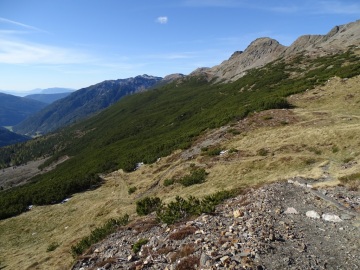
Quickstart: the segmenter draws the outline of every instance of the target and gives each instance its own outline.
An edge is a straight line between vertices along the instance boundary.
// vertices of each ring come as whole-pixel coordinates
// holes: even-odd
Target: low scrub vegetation
[[[129,196],[130,195],[136,191],[138,189],[135,187],[129,187],[128,192]]]
[[[138,215],[142,216],[147,215],[157,210],[161,205],[161,199],[157,197],[145,197],[145,198],[140,200],[136,202],[136,211]]]
[[[235,191],[221,191],[211,195],[207,196],[202,199],[198,199],[192,196],[187,199],[177,196],[174,201],[171,202],[166,205],[161,205],[157,210],[157,216],[160,221],[167,224],[171,224],[191,217],[200,215],[202,213],[212,213],[215,211],[215,207],[223,201],[236,195],[238,193]]]
[[[206,169],[200,168],[192,167],[190,174],[189,174],[177,179],[172,178],[170,179],[165,179],[164,182],[164,186],[168,186],[178,183],[186,187],[193,185],[198,184],[204,183],[206,181],[206,177],[208,173],[204,170]]]
[[[53,243],[49,244],[49,246],[48,246],[46,251],[49,252],[51,252],[57,249],[60,245],[60,244],[56,242],[51,242]]]
[[[89,236],[85,237],[81,240],[75,245],[71,247],[71,252],[74,258],[80,255],[92,245],[102,240],[107,236],[114,232],[121,226],[128,224],[129,220],[129,215],[125,214],[124,216],[118,219],[111,219],[109,220],[102,226],[94,229]]]
[[[137,242],[133,244],[132,249],[134,253],[138,253],[141,249],[142,246],[148,243],[148,239],[143,238],[137,241]]]
[[[204,182],[207,174],[204,168],[198,168],[197,169],[193,169],[189,175],[183,177],[176,181],[178,182],[184,186],[186,187],[197,184],[200,184]]]
[[[356,173],[349,175],[338,178],[340,179],[338,180],[350,190],[354,191],[358,191],[360,188],[360,173]]]

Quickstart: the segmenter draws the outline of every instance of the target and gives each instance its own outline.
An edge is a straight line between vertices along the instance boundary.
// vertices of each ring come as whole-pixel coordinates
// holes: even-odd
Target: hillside
[[[70,92],[66,92],[68,93],[63,93],[45,94],[33,94],[25,96],[25,98],[27,98],[39,101],[45,103],[50,104],[57,100],[64,98],[70,95],[72,93]]]
[[[46,103],[41,102],[8,94],[0,93],[0,126],[12,126],[17,124],[22,121],[30,115],[39,111],[46,106]]]
[[[36,206],[32,210],[17,217],[0,222],[0,233],[5,245],[0,247],[4,262],[10,269],[14,266],[31,269],[69,269],[73,261],[69,252],[72,246],[97,227],[102,226],[109,218],[118,218],[128,212],[131,222],[136,219],[134,202],[145,196],[159,196],[167,203],[173,200],[179,195],[185,198],[190,195],[198,197],[208,195],[218,190],[257,185],[274,181],[297,178],[313,185],[317,184],[319,189],[333,196],[332,186],[340,184],[338,178],[360,172],[359,148],[357,137],[360,125],[358,102],[360,97],[359,88],[360,76],[352,79],[344,80],[335,77],[327,83],[301,94],[293,95],[288,100],[297,107],[289,110],[271,110],[254,114],[229,126],[208,132],[199,138],[193,146],[185,151],[177,151],[153,164],[140,167],[137,171],[129,174],[120,170],[104,176],[105,182],[98,189],[74,195],[67,203],[48,206]],[[278,191],[284,190],[274,187],[267,193],[260,191],[258,195],[246,192],[247,200],[232,200],[217,211],[223,214],[207,219],[207,228],[202,228],[205,236],[219,237],[214,246],[224,242],[225,238],[220,238],[221,231],[228,232],[232,223],[231,217],[234,210],[248,211],[248,215],[243,220],[247,220],[258,213],[254,209],[262,205],[273,212],[280,207],[281,213],[275,218],[289,224],[289,218],[293,220],[292,227],[276,228],[280,234],[299,236],[299,226],[306,237],[291,240],[268,242],[267,247],[291,245],[278,255],[265,253],[257,254],[264,260],[271,255],[270,263],[282,265],[286,262],[282,254],[297,265],[306,261],[292,261],[298,257],[323,254],[319,257],[313,257],[306,263],[325,262],[326,254],[320,252],[326,248],[325,243],[334,242],[339,233],[347,239],[356,239],[358,230],[354,225],[357,220],[349,220],[339,224],[326,222],[322,220],[314,221],[304,215],[306,211],[312,210],[329,212],[341,216],[332,206],[295,186],[292,201],[278,201]],[[207,169],[208,175],[205,183],[188,187],[184,187],[179,184],[164,186],[164,180],[186,175],[193,165]],[[129,240],[123,247],[120,252],[131,252],[128,247],[135,243],[140,237],[151,238],[153,231],[160,227],[150,221],[134,222],[128,226],[133,229],[125,232]],[[104,258],[103,247],[100,243],[89,251],[88,255],[83,257],[84,262],[91,267],[86,258]],[[217,147],[223,150],[237,149],[236,152],[210,156],[200,150],[206,146]],[[342,261],[353,253],[348,249],[348,253],[344,254],[338,249],[338,243],[329,243],[329,252],[336,251],[343,257],[337,261],[341,266]],[[296,216],[283,214],[288,207],[294,207],[300,214]],[[308,251],[289,254],[296,247],[301,248],[301,243],[306,243]],[[111,253],[117,240],[115,235],[103,244],[110,246]],[[316,245],[307,237],[314,233],[313,240],[323,236],[320,246]],[[223,223],[222,227],[216,226],[217,231],[212,231],[211,219]],[[341,190],[335,198],[350,198],[346,190]],[[258,221],[269,221],[263,216],[247,224],[256,225]],[[59,246],[53,251],[46,252],[52,242]],[[328,239],[318,227],[328,231],[333,237]],[[171,242],[176,247],[188,239]],[[123,262],[119,253],[116,262],[127,263],[127,256]],[[309,222],[314,228],[303,227],[303,221]],[[137,187],[134,193],[128,194],[129,187]],[[200,151],[189,160],[187,154]],[[103,264],[95,259],[91,261],[99,267]],[[202,216],[193,226],[201,226]],[[258,236],[248,243],[250,249]],[[169,233],[174,233],[177,227],[170,227]],[[98,247],[99,253],[90,253]],[[140,228],[148,228],[155,227],[141,232]],[[266,194],[270,195],[263,200],[259,200]],[[271,200],[273,191],[277,195]],[[113,265],[110,259],[104,261]],[[330,268],[332,260],[326,263]],[[136,235],[136,230],[140,231],[141,235]],[[297,195],[301,197],[296,203]],[[257,247],[259,252],[264,250]],[[42,221],[46,215],[46,222]],[[237,226],[232,232],[236,232]],[[303,202],[306,197],[307,203]]]
[[[159,82],[162,78],[144,75],[133,78],[114,80],[105,81],[89,87],[81,89],[60,100],[56,101],[37,113],[28,118],[13,128],[15,132],[22,134],[34,135],[39,134],[45,134],[53,131],[57,129],[74,123],[95,114],[113,104],[126,95],[137,93],[145,90]]]
[[[6,129],[2,127],[0,127],[0,147],[13,144],[22,142],[26,141],[30,139],[30,137],[25,136],[17,134]]]

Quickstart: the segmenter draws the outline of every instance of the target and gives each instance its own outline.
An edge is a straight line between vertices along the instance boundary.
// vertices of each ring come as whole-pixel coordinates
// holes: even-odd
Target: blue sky
[[[305,34],[326,34],[332,27],[360,19],[360,0],[182,0],[0,0],[0,90],[30,90],[35,88],[66,87],[78,89],[109,79],[127,78],[142,74],[161,76],[173,73],[182,73],[187,74],[199,67],[216,65],[228,58],[235,50],[244,50],[254,39],[265,36],[274,38],[284,45],[289,45],[299,36]]]

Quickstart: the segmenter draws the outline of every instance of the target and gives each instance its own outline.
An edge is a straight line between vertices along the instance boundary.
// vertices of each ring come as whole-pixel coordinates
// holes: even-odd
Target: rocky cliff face
[[[191,73],[190,76],[199,75],[206,75],[209,80],[216,78],[216,82],[225,81],[234,81],[245,75],[247,70],[254,68],[260,67],[282,57],[291,57],[298,53],[303,53],[309,55],[321,56],[322,55],[337,53],[344,51],[350,46],[360,46],[360,19],[359,21],[339,26],[335,26],[327,35],[305,35],[300,37],[292,44],[288,47],[282,45],[276,40],[269,38],[259,38],[254,41],[246,48],[244,52],[240,51],[235,52],[229,59],[216,66],[209,68],[200,68]]]
[[[323,54],[336,53],[346,50],[350,46],[360,46],[360,19],[358,21],[351,23],[339,26],[335,26],[328,34],[324,35],[305,35],[300,37],[292,44],[286,49],[285,56],[304,51],[308,54],[325,55]]]
[[[211,71],[213,75],[222,79],[231,80],[236,80],[244,75],[244,71],[253,68],[262,66],[276,59],[285,52],[286,47],[282,45],[277,41],[273,39],[269,38],[259,38],[254,41],[248,46],[244,52],[235,52],[230,58],[219,65],[212,68]]]

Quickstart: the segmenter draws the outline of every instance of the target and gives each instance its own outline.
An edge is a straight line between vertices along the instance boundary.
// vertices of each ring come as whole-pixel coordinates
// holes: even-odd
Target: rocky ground
[[[244,194],[228,200],[218,207],[214,215],[203,215],[192,220],[169,226],[157,223],[153,215],[133,222],[94,246],[73,265],[73,270],[98,269],[288,269],[360,269],[360,192],[347,190],[341,186],[313,189],[311,180],[296,178],[287,181],[275,183],[249,190]],[[141,238],[149,241],[141,247],[140,252],[134,253],[132,248]]]

